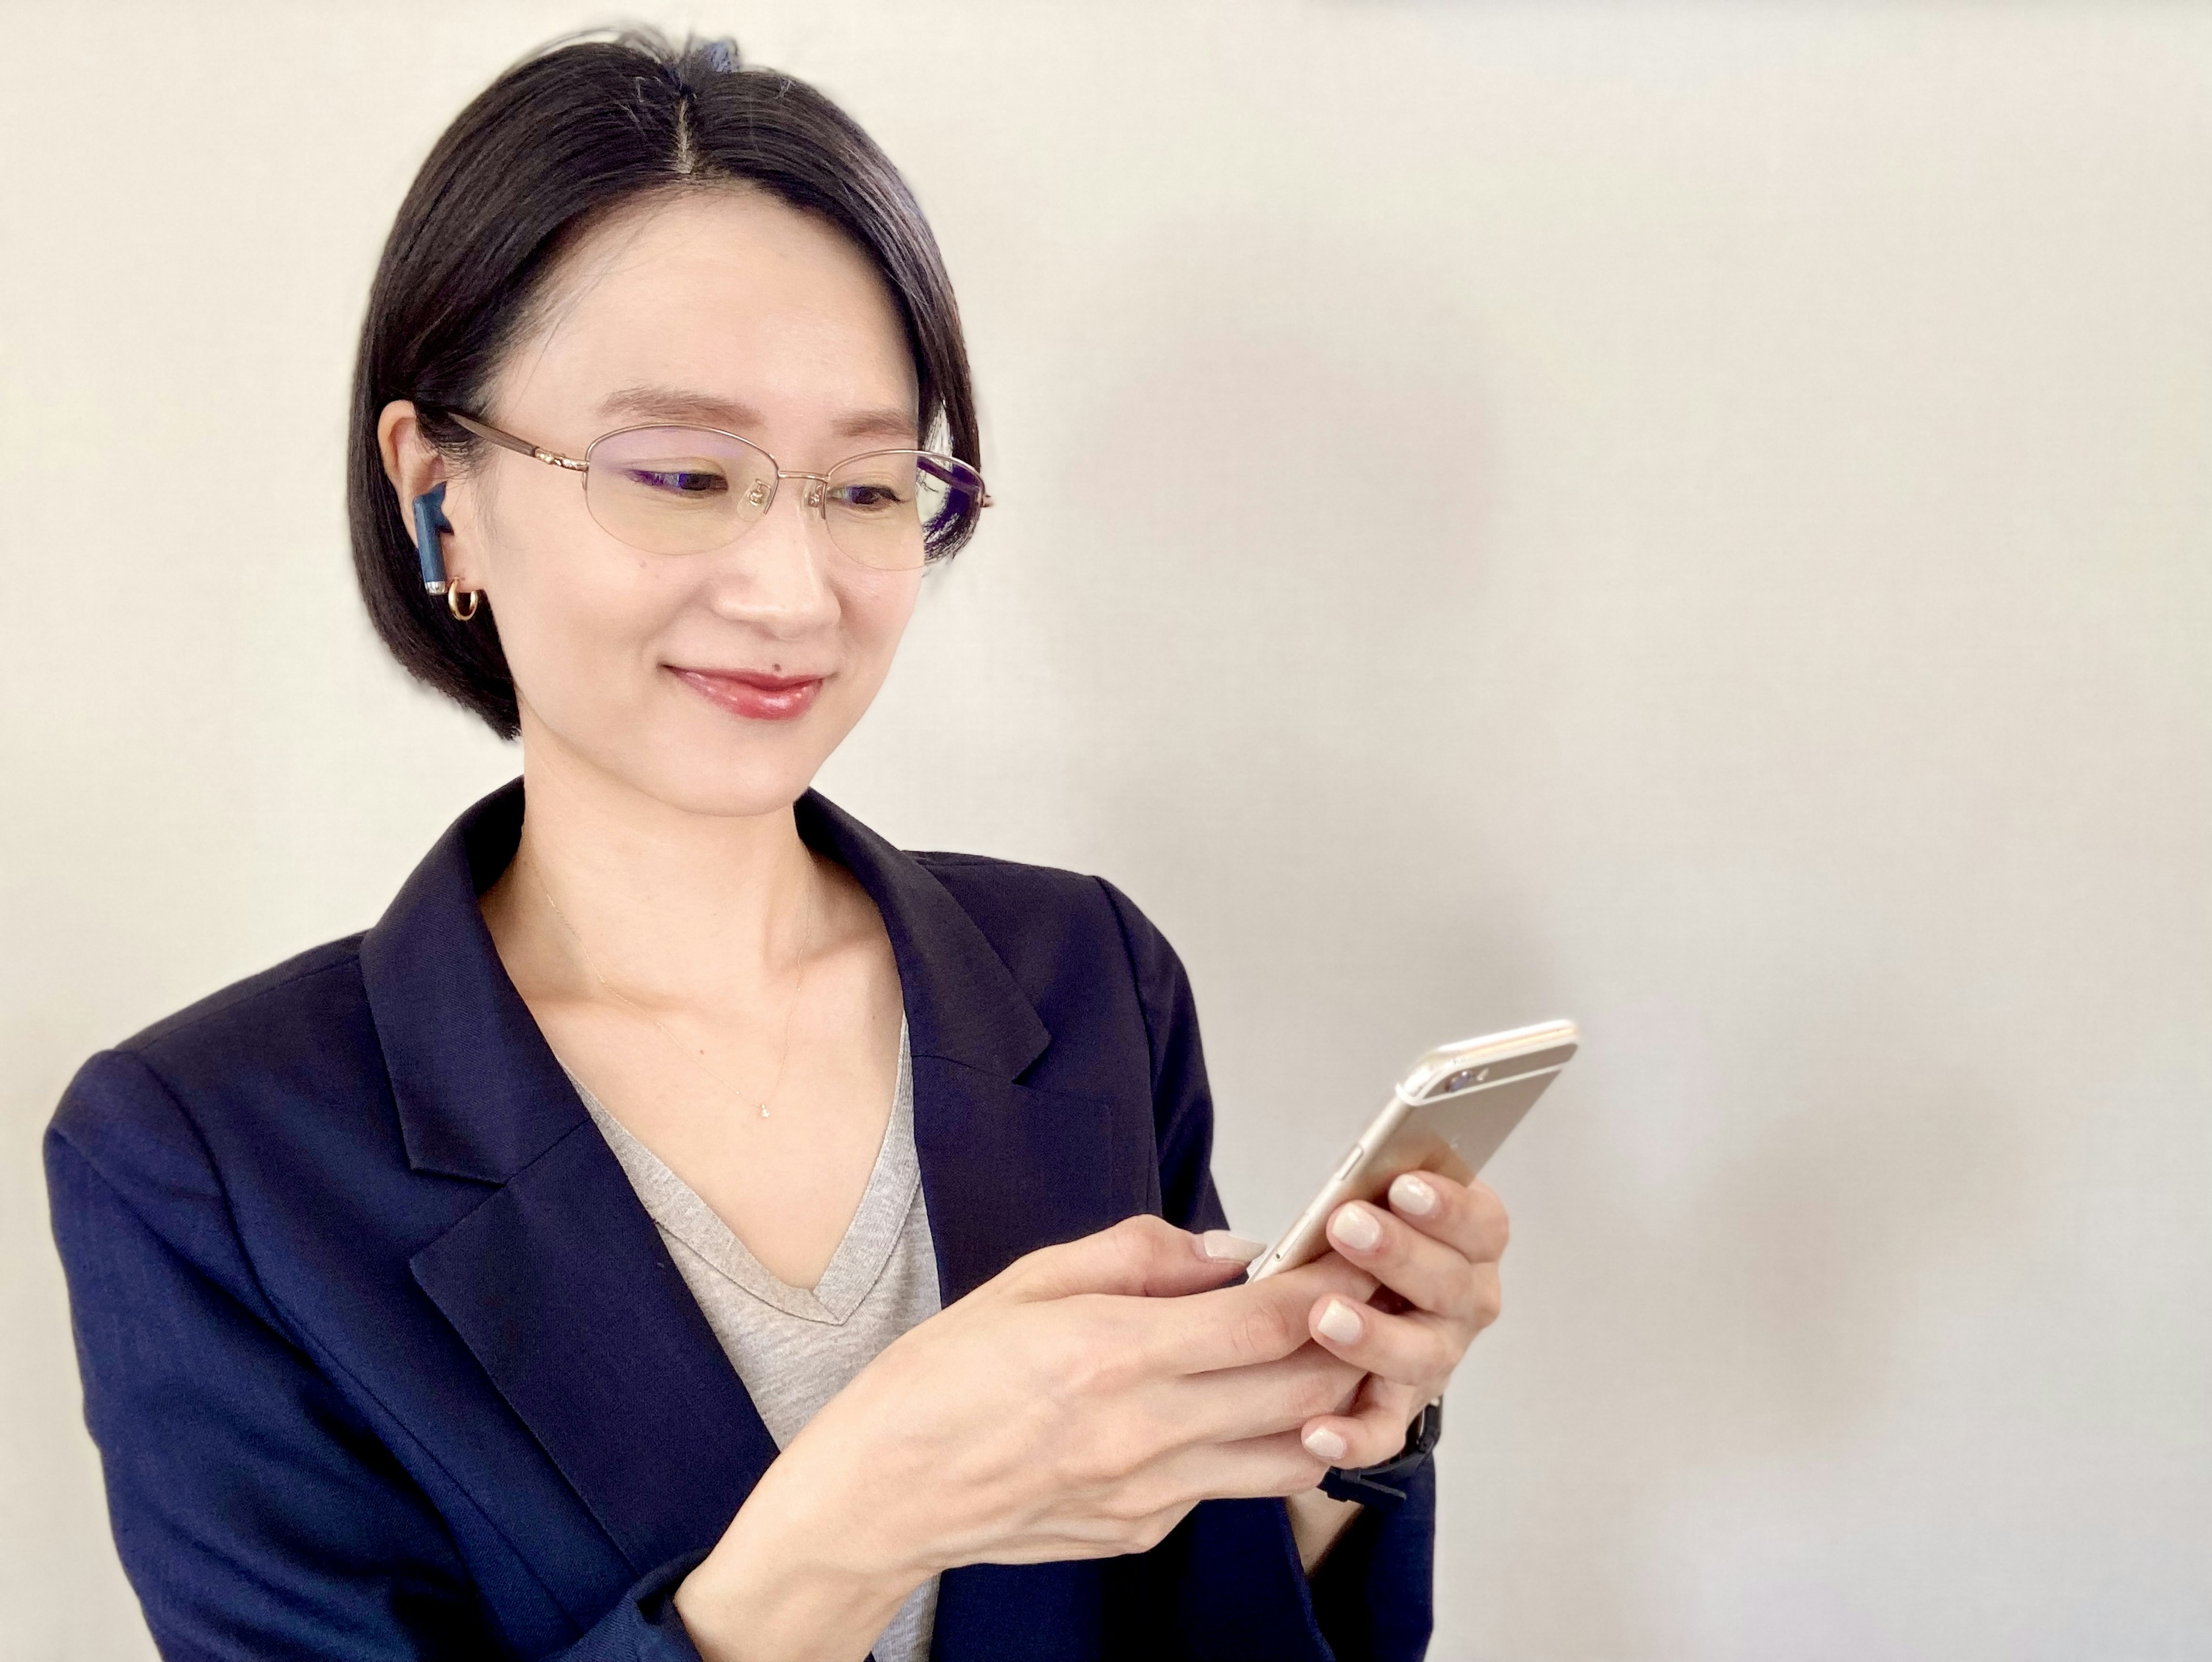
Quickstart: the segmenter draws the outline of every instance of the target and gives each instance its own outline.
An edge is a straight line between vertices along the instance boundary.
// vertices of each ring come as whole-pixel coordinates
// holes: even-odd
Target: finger
[[[998,1295],[1036,1301],[1092,1293],[1143,1297],[1173,1297],[1221,1287],[1264,1250],[1262,1244],[1246,1241],[1224,1231],[1188,1233],[1152,1215],[1136,1215],[1078,1240],[1036,1251],[1016,1261],[987,1285]]]
[[[1073,1557],[1144,1550],[1157,1543],[1193,1505],[1204,1500],[1282,1496],[1313,1488],[1326,1471],[1326,1465],[1302,1445],[1294,1428],[1267,1437],[1202,1445],[1168,1452],[1093,1497],[1092,1508],[1061,1517],[1054,1532],[1070,1549],[1054,1555]]]
[[[1261,1281],[1154,1304],[1123,1314],[1137,1330],[1133,1341],[1142,1346],[1141,1360],[1147,1367],[1164,1373],[1188,1373],[1252,1366],[1289,1355],[1308,1342],[1307,1310],[1317,1297],[1333,1294],[1364,1301],[1377,1286],[1374,1276],[1332,1252],[1300,1269]]]
[[[1304,1427],[1299,1441],[1305,1451],[1328,1465],[1347,1470],[1387,1463],[1402,1453],[1410,1428],[1431,1395],[1394,1383],[1370,1379],[1362,1388],[1360,1398],[1351,1415],[1318,1416]]]
[[[1346,1363],[1375,1378],[1433,1393],[1446,1383],[1480,1328],[1470,1322],[1418,1311],[1393,1314],[1333,1295],[1318,1301],[1310,1314],[1311,1328],[1316,1344]]]
[[[1397,1217],[1361,1201],[1340,1206],[1328,1220],[1328,1238],[1340,1257],[1372,1274],[1380,1284],[1401,1296],[1411,1306],[1460,1320],[1474,1321],[1480,1313],[1481,1292],[1496,1289],[1496,1261],[1472,1259],[1454,1245],[1424,1233]]]
[[[1220,1369],[1162,1381],[1142,1406],[1160,1445],[1234,1441],[1296,1430],[1314,1415],[1350,1413],[1366,1370],[1338,1357],[1317,1344],[1306,1343],[1280,1360],[1249,1367]]]
[[[1510,1227],[1507,1212],[1493,1190],[1479,1180],[1463,1184],[1433,1171],[1403,1173],[1393,1182],[1388,1193],[1389,1209],[1415,1230],[1451,1245],[1472,1260],[1498,1261],[1508,1244]]]
[[[1328,1464],[1304,1446],[1294,1428],[1265,1437],[1197,1446],[1164,1458],[1158,1468],[1158,1480],[1170,1495],[1185,1501],[1205,1499],[1278,1497],[1313,1488],[1325,1474]]]

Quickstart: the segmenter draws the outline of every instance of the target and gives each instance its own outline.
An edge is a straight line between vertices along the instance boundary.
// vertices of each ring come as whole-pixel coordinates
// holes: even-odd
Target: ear
[[[385,405],[379,417],[377,435],[383,467],[397,494],[403,517],[411,521],[413,499],[445,478],[444,458],[423,431],[416,406],[410,400],[395,400]]]
[[[386,476],[395,491],[403,522],[412,531],[416,524],[415,502],[419,496],[449,480],[444,455],[424,433],[419,414],[410,400],[396,400],[387,404],[380,413],[377,431],[380,453]],[[459,586],[477,587],[470,569],[464,541],[448,530],[444,546],[444,563],[447,578]],[[450,520],[454,504],[449,497],[444,508]]]

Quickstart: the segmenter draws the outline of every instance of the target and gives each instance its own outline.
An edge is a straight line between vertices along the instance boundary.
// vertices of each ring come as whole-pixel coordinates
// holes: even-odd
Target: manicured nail
[[[1316,1325],[1322,1334],[1340,1343],[1349,1343],[1358,1341],[1364,1332],[1364,1320],[1349,1304],[1340,1299],[1331,1299]]]
[[[1210,1261],[1249,1264],[1267,1250],[1265,1244],[1243,1238],[1226,1230],[1208,1230],[1196,1238],[1200,1256]]]
[[[1333,1463],[1343,1458],[1347,1451],[1347,1444],[1339,1434],[1324,1427],[1317,1427],[1303,1438],[1304,1447],[1316,1458]]]
[[[1329,1228],[1330,1236],[1341,1245],[1355,1251],[1371,1251],[1382,1242],[1382,1230],[1379,1220],[1364,1206],[1355,1203],[1340,1208],[1332,1220]]]
[[[1426,1216],[1434,1211],[1437,1203],[1437,1193],[1433,1186],[1416,1173],[1405,1173],[1397,1178],[1389,1187],[1389,1196],[1394,1209],[1418,1216]]]

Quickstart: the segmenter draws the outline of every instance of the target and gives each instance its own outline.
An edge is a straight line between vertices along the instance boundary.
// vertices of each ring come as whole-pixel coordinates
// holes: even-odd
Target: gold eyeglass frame
[[[488,441],[556,468],[587,476],[592,454],[603,443],[631,432],[671,428],[698,431],[732,440],[760,454],[769,464],[772,474],[766,498],[758,504],[758,515],[727,542],[698,552],[714,552],[742,539],[772,509],[783,479],[793,478],[808,482],[801,508],[818,513],[831,545],[854,563],[878,570],[921,569],[950,557],[926,552],[921,566],[878,567],[846,551],[829,527],[826,494],[830,474],[783,469],[771,453],[756,441],[732,431],[681,422],[641,423],[605,433],[591,441],[580,459],[544,448],[457,411],[440,411],[466,430]],[[976,514],[993,504],[980,472],[955,455],[912,447],[888,447],[842,458],[830,471],[872,456],[894,454],[928,457],[963,469],[977,480]],[[976,527],[972,522],[960,539],[963,545]],[[660,555],[664,557],[690,557],[684,555]],[[638,546],[617,537],[627,546]]]

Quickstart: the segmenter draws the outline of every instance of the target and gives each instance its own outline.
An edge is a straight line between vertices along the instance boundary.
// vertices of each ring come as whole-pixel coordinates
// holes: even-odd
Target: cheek
[[[921,571],[884,573],[867,572],[847,577],[836,585],[842,633],[845,638],[845,677],[866,703],[883,684],[917,602],[922,575]]]
[[[561,502],[554,491],[515,492],[489,516],[486,584],[519,697],[556,726],[587,728],[621,718],[653,690],[652,648],[681,605],[681,592],[667,583],[651,582],[647,557],[606,539],[577,502]]]

